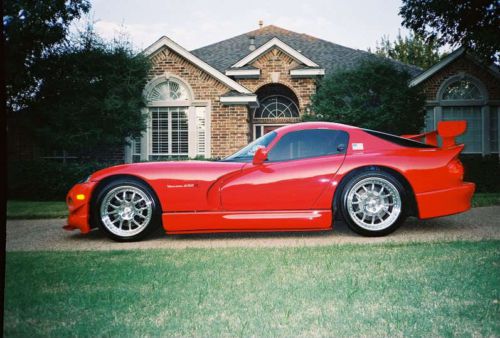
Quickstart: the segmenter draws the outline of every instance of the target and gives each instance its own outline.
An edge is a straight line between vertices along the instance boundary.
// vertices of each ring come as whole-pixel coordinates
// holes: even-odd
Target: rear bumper
[[[475,183],[464,182],[459,186],[448,189],[429,192],[417,194],[416,197],[419,214],[419,218],[424,219],[449,215],[463,212],[469,210],[471,206],[471,201],[475,188]]]
[[[88,182],[77,184],[67,193],[66,201],[69,211],[69,215],[67,221],[67,225],[63,227],[66,230],[79,230],[83,233],[87,233],[91,230],[89,218],[90,204],[91,193],[97,182]]]

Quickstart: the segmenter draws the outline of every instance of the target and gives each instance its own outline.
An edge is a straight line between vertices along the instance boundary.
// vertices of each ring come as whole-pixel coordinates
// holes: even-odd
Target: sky
[[[296,32],[304,33],[352,48],[365,50],[370,46],[373,50],[382,36],[388,36],[392,41],[397,35],[399,29],[405,35],[407,31],[401,27],[401,18],[397,15],[402,2],[398,0],[266,0],[243,1],[239,0],[121,0],[91,0],[92,8],[90,16],[98,33],[106,38],[112,38],[124,31],[138,50],[142,50],[164,35],[170,38],[188,50],[194,49],[257,29],[259,20],[263,20],[265,26],[271,24]]]

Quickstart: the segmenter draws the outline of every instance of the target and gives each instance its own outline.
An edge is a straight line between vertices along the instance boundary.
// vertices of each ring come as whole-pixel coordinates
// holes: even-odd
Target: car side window
[[[284,161],[315,157],[345,153],[348,141],[348,134],[344,131],[324,129],[311,129],[292,132],[284,135],[270,151],[268,155],[268,161],[274,162],[279,161]]]

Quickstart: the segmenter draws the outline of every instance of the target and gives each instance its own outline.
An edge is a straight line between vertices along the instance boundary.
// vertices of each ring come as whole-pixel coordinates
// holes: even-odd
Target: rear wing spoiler
[[[401,137],[417,141],[422,142],[429,145],[438,146],[438,136],[441,138],[442,142],[441,148],[448,148],[452,147],[456,145],[455,138],[462,134],[466,131],[467,124],[465,120],[459,120],[455,121],[442,121],[438,122],[437,130],[425,133],[413,135],[401,135]]]

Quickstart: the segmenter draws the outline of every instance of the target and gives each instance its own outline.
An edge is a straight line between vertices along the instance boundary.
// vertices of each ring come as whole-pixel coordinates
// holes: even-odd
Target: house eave
[[[274,47],[278,48],[293,58],[309,67],[317,68],[320,66],[305,56],[295,49],[291,47],[279,39],[275,37],[270,40],[243,58],[232,66],[231,68],[239,68],[244,66],[250,63],[269,50]]]
[[[232,69],[224,71],[226,76],[231,76],[237,78],[259,78],[261,73],[259,69]]]
[[[417,76],[412,80],[410,81],[409,86],[412,87],[418,85],[423,82],[442,69],[462,55],[465,51],[464,47],[461,47],[446,57],[442,60],[425,71]]]
[[[290,74],[292,78],[311,77],[317,76],[321,76],[325,75],[325,69],[319,68],[317,69],[294,69],[290,70]]]
[[[220,102],[224,105],[248,105],[251,107],[256,107],[258,106],[258,102],[257,95],[242,95],[240,96],[221,96],[220,98]]]
[[[164,36],[145,49],[142,53],[146,56],[151,56],[163,47],[167,47],[183,57],[218,80],[226,85],[230,88],[235,90],[240,93],[247,94],[252,93],[246,88],[227,76],[208,64],[204,61],[197,57],[181,46],[169,38]]]

